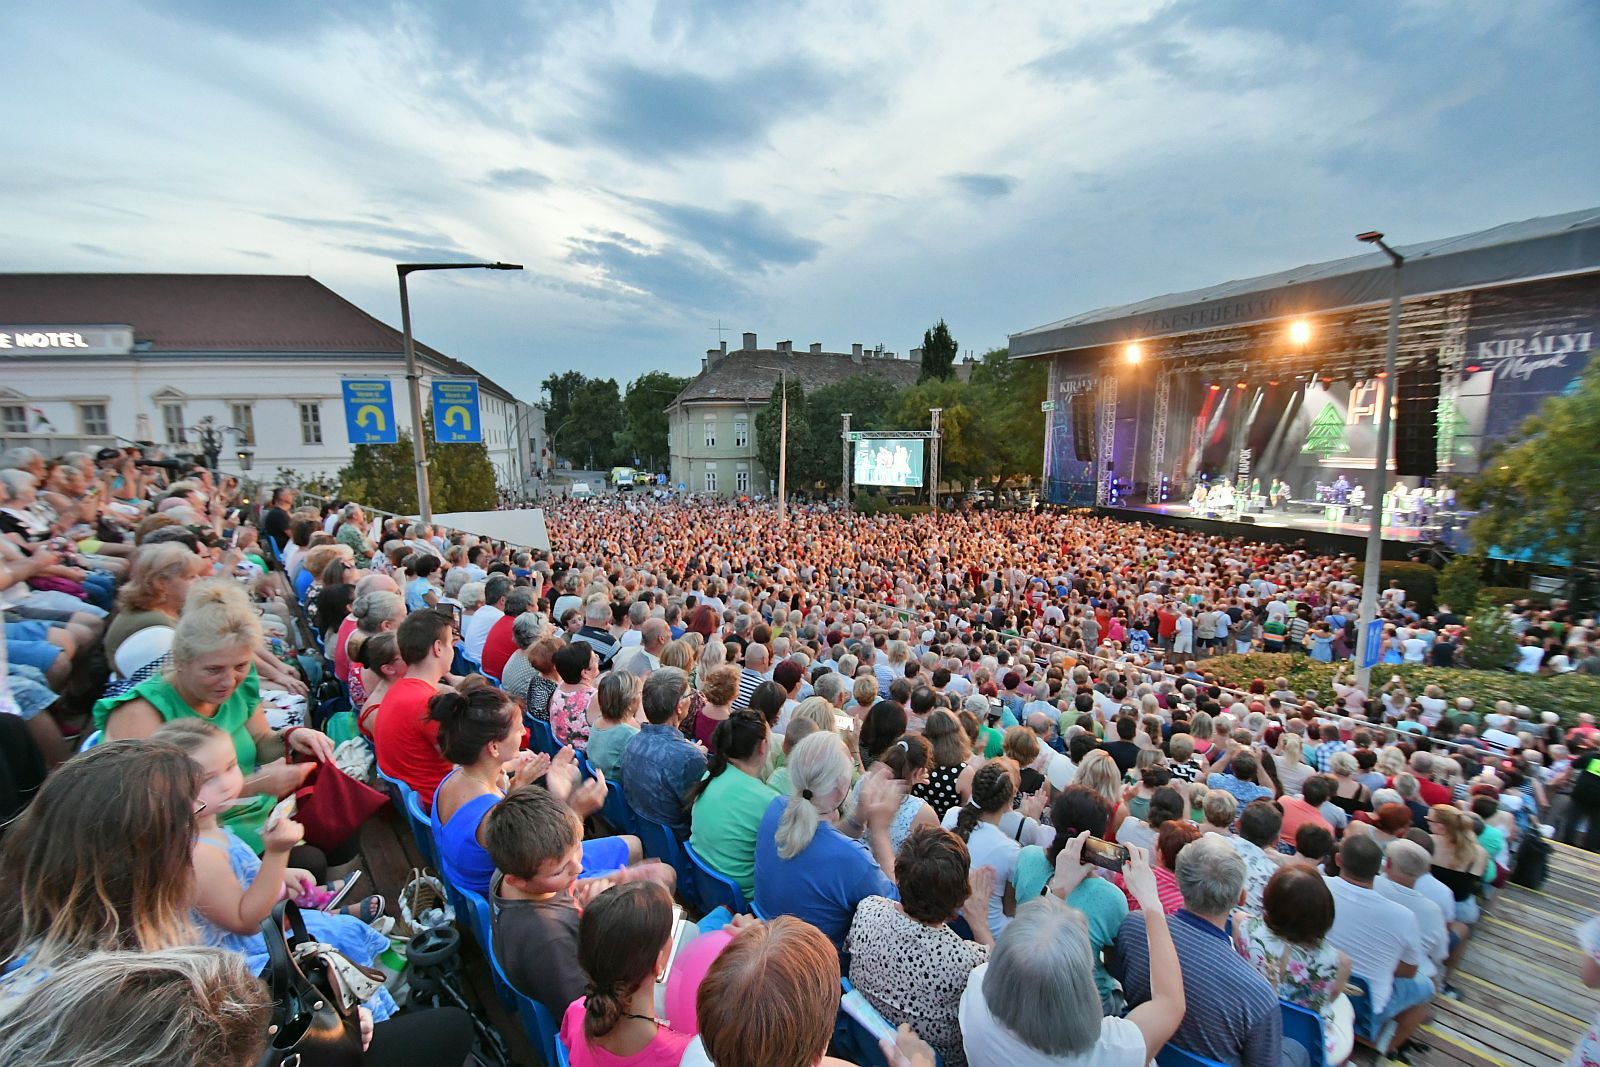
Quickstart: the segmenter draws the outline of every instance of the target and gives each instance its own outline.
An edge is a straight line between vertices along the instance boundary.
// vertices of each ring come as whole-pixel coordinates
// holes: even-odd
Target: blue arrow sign
[[[1371,620],[1367,625],[1366,632],[1366,644],[1361,666],[1365,668],[1371,668],[1379,663],[1380,649],[1384,628],[1384,621],[1380,618]]]
[[[432,383],[432,403],[435,443],[481,443],[483,439],[479,408],[479,388],[477,380],[449,379],[435,379]]]
[[[398,429],[396,424],[391,383],[385,379],[370,380],[346,380],[342,382],[343,399],[347,434],[352,445],[369,444],[392,444],[398,442]]]

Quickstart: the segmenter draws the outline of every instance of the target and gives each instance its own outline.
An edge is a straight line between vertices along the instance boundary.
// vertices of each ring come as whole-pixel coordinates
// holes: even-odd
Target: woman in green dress
[[[252,659],[263,638],[260,623],[240,585],[224,578],[198,582],[189,594],[175,629],[170,669],[117,696],[100,701],[94,708],[95,723],[109,741],[146,738],[165,722],[188,717],[204,718],[230,735],[246,782],[239,802],[222,816],[222,823],[260,852],[260,830],[277,799],[300,787],[315,768],[317,760],[331,760],[334,746],[325,733],[305,728],[270,731],[260,700],[260,683]],[[290,750],[312,760],[291,764],[285,758]]]

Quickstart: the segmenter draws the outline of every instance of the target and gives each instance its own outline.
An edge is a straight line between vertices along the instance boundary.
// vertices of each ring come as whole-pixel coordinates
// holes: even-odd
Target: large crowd
[[[1294,691],[1285,678],[1219,677],[1215,656],[1264,649],[1339,664],[1353,651],[1360,590],[1352,559],[1063,512],[989,511],[871,518],[827,508],[629,498],[552,503],[548,553],[327,502],[301,506],[286,488],[252,503],[239,483],[107,451],[48,459],[22,449],[0,457],[0,600],[7,612],[0,705],[0,805],[13,817],[0,848],[0,944],[0,1064],[256,1064],[268,1039],[274,996],[252,976],[280,965],[262,928],[285,898],[303,906],[312,938],[370,970],[390,949],[396,903],[364,887],[320,911],[362,864],[360,824],[314,833],[278,800],[347,772],[416,802],[444,884],[487,905],[486,948],[515,992],[544,1007],[572,1064],[812,1067],[855,1059],[839,1009],[845,987],[899,1030],[870,1054],[911,1065],[1144,1064],[1168,1046],[1234,1067],[1344,1063],[1358,1041],[1405,1063],[1488,904],[1510,878],[1537,885],[1552,836],[1600,849],[1600,729],[1501,701],[1487,708],[1433,686],[1415,693],[1381,666],[1366,691],[1341,666],[1326,692]],[[481,1038],[461,1008],[401,1006],[382,985],[358,996],[363,1063],[457,1064]],[[1462,617],[1385,589],[1382,663],[1452,665],[1462,642]],[[1560,604],[1512,611],[1533,670],[1600,672],[1595,623]],[[685,947],[674,900],[713,914]],[[1585,981],[1600,985],[1600,936],[1584,930]]]

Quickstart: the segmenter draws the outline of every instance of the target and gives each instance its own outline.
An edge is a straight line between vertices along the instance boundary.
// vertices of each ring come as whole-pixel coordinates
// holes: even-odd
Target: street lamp
[[[409,400],[419,517],[422,524],[430,524],[432,520],[431,499],[421,409],[420,376],[418,371],[410,317],[407,283],[409,273],[420,271],[472,269],[505,270],[523,270],[522,265],[497,262],[490,263],[441,263],[397,264]]]
[[[195,433],[208,469],[214,473],[218,472],[220,457],[223,447],[223,434],[227,432],[234,433],[241,447],[239,456],[243,466],[245,450],[243,446],[247,439],[246,431],[232,425],[218,426],[210,415],[199,420],[197,425],[188,429]],[[248,471],[248,465],[241,468]]]
[[[1399,322],[1401,313],[1403,256],[1384,242],[1382,232],[1368,231],[1357,235],[1356,239],[1364,243],[1374,244],[1387,255],[1391,262],[1391,292],[1384,374],[1380,380],[1374,465],[1368,489],[1368,498],[1373,509],[1367,536],[1365,569],[1360,610],[1362,623],[1358,634],[1356,679],[1358,687],[1370,693],[1371,659],[1376,659],[1376,649],[1371,647],[1376,637],[1371,631],[1378,616],[1378,600],[1382,551],[1383,500],[1387,489],[1387,470],[1392,421],[1391,396],[1396,370]]]

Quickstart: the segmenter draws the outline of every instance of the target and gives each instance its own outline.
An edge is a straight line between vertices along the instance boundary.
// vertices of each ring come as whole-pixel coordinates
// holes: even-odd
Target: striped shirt
[[[1169,917],[1169,929],[1180,961],[1187,1008],[1182,1023],[1171,1039],[1175,1046],[1234,1067],[1281,1067],[1282,1025],[1277,992],[1235,949],[1228,932],[1182,908]],[[1121,981],[1129,1009],[1151,1000],[1149,952],[1144,911],[1133,911],[1124,919],[1108,970]]]
[[[761,683],[767,680],[764,676],[748,668],[742,668],[740,674],[738,693],[731,707],[735,711],[749,708],[752,696]]]

